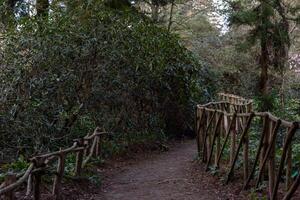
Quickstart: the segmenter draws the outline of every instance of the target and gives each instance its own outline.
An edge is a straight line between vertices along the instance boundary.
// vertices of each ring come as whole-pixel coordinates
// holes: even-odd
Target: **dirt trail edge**
[[[111,177],[105,179],[102,188],[102,193],[89,199],[122,200],[194,200],[237,199],[246,199],[243,195],[239,194],[240,189],[238,189],[232,185],[230,186],[223,186],[217,178],[203,171],[203,167],[194,161],[196,154],[196,146],[194,141],[185,141],[180,144],[178,144],[171,148],[168,152],[152,155],[148,158],[136,162],[128,166],[123,166]]]

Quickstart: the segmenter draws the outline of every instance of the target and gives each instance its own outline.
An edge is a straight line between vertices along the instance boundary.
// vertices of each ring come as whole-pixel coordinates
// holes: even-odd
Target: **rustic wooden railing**
[[[196,112],[196,131],[198,152],[200,157],[205,164],[207,171],[214,167],[219,170],[223,169],[227,172],[226,183],[233,180],[234,174],[238,177],[241,173],[238,169],[242,163],[243,171],[244,190],[250,187],[258,188],[263,180],[267,179],[268,183],[268,197],[273,200],[281,196],[286,200],[291,198],[299,186],[300,180],[300,173],[299,169],[296,177],[292,179],[292,167],[296,166],[292,159],[292,147],[296,134],[299,130],[299,122],[289,122],[278,118],[267,112],[252,112],[252,100],[248,100],[238,96],[220,93],[219,97],[221,101],[217,102],[213,102],[203,105],[198,105]],[[280,159],[276,158],[275,152],[282,151]],[[255,152],[253,158],[249,158],[249,151]],[[229,155],[224,153],[225,149],[228,149]],[[252,144],[253,149],[249,149],[249,143]],[[255,141],[260,141],[256,145]],[[283,177],[284,171],[286,175]],[[278,195],[280,189],[281,193]]]
[[[26,197],[32,197],[36,200],[41,199],[41,192],[42,176],[46,173],[48,168],[56,166],[56,171],[54,174],[54,178],[52,190],[52,194],[54,195],[55,199],[61,199],[62,180],[64,175],[65,169],[65,165],[66,157],[70,154],[76,154],[76,161],[74,175],[80,177],[82,174],[83,169],[92,157],[97,157],[100,155],[101,147],[101,142],[105,135],[110,134],[107,132],[101,132],[99,128],[97,127],[92,134],[87,134],[84,138],[76,139],[71,147],[54,152],[40,155],[34,157],[30,159],[30,164],[25,173],[19,174],[9,174],[5,177],[5,181],[0,185],[0,199],[11,200],[16,199],[15,195],[15,191],[19,189],[22,186],[26,185]]]

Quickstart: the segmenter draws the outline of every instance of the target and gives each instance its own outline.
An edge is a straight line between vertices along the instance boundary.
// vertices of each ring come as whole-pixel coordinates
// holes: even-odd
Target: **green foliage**
[[[24,171],[28,168],[29,164],[28,163],[24,158],[25,157],[21,156],[16,161],[8,164],[3,164],[5,165],[1,166],[1,170],[5,171],[16,172],[20,172]]]
[[[84,135],[98,125],[105,129],[124,134],[126,140],[130,140],[133,133],[144,133],[159,134],[163,132],[173,135],[180,135],[186,129],[192,126],[193,115],[191,115],[195,102],[204,101],[212,89],[205,86],[210,72],[202,66],[194,56],[179,43],[178,35],[169,34],[167,30],[158,27],[149,20],[132,9],[122,11],[106,7],[102,2],[90,0],[88,4],[75,2],[65,10],[53,3],[49,19],[26,16],[18,19],[18,28],[3,32],[3,40],[0,78],[1,82],[0,133],[0,146],[5,148],[5,152],[25,154],[51,150],[67,144],[71,144],[72,139]]]

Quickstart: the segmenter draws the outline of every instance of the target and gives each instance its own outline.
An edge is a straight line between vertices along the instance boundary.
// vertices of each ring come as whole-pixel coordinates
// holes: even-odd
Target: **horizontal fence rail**
[[[92,134],[87,134],[84,138],[76,139],[71,147],[54,152],[38,155],[31,158],[29,166],[25,172],[21,174],[9,174],[5,177],[5,181],[0,185],[0,199],[11,200],[16,199],[15,195],[15,191],[19,189],[22,186],[26,185],[26,196],[28,197],[32,196],[36,200],[41,200],[41,191],[42,177],[50,166],[51,167],[53,163],[56,168],[56,172],[54,174],[54,178],[53,182],[52,193],[56,199],[61,199],[62,181],[64,175],[66,158],[70,154],[76,154],[75,168],[74,172],[75,176],[81,176],[83,169],[92,157],[97,157],[100,155],[101,147],[101,141],[105,136],[111,134],[108,132],[101,132],[99,128],[97,127]]]
[[[292,141],[295,139],[296,133],[299,129],[299,122],[291,122],[283,120],[267,112],[253,112],[252,107],[253,101],[235,95],[220,93],[219,95],[220,101],[197,106],[196,113],[196,125],[195,129],[197,138],[197,143],[198,153],[203,163],[205,163],[207,171],[213,168],[225,171],[227,174],[225,182],[228,183],[236,177],[243,176],[243,188],[247,189],[251,187],[255,188],[259,188],[263,181],[267,181],[268,197],[273,200],[278,198],[279,188],[283,193],[283,199],[290,199],[297,189],[300,183],[300,173],[299,169],[296,177],[292,178],[292,167],[297,165],[293,164],[292,155]],[[281,152],[280,158],[276,157],[276,152]],[[228,150],[225,155],[226,146]],[[250,156],[250,151],[253,152]],[[242,168],[242,170],[237,169]]]

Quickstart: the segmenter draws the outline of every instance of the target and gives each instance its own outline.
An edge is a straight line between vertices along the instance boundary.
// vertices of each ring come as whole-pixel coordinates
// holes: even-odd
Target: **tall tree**
[[[262,98],[262,109],[266,110],[270,109],[270,103],[266,100],[269,94],[269,76],[268,72],[271,66],[278,70],[283,70],[286,66],[288,58],[288,52],[290,45],[289,26],[288,11],[284,5],[282,0],[262,0],[253,2],[249,6],[249,2],[241,1],[231,3],[232,12],[230,18],[231,25],[247,25],[251,27],[248,36],[248,44],[253,45],[259,43],[260,51],[260,56],[259,63],[261,71],[260,74],[259,91]]]

